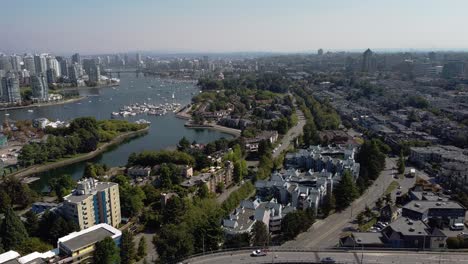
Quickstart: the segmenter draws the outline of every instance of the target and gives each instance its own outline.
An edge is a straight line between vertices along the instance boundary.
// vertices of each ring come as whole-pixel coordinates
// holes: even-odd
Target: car
[[[399,186],[398,189],[401,190],[402,188],[402,186]]]
[[[397,195],[401,195],[402,193],[403,192],[399,191],[395,194]]]
[[[258,249],[259,250],[254,250],[251,254],[252,257],[255,257],[266,256],[266,252],[262,250]]]
[[[321,263],[332,264],[337,262],[331,257],[327,257],[322,259],[321,258]]]

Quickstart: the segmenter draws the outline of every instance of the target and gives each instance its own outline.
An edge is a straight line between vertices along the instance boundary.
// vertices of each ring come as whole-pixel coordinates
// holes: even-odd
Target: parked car
[[[255,257],[266,256],[266,252],[262,250],[258,249],[259,250],[254,250],[251,254],[252,257]]]
[[[322,259],[321,258],[321,263],[332,264],[336,263],[336,261],[331,257],[327,257]]]

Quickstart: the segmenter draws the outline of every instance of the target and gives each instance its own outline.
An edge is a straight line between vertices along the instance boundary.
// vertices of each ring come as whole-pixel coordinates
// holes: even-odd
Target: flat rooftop
[[[83,230],[76,232],[70,234],[66,236],[59,239],[59,244],[63,246],[71,251],[75,251],[87,246],[94,244],[102,240],[107,237],[112,237],[116,235],[121,235],[120,231],[109,225],[105,224],[99,224]]]
[[[404,217],[400,217],[395,221],[390,224],[387,228],[389,228],[389,227],[396,232],[400,233],[404,236],[419,236],[428,235],[428,228],[429,228],[426,224],[419,220],[415,221]]]
[[[95,188],[88,194],[78,194],[74,191],[77,191],[75,190],[70,194],[64,197],[64,200],[71,203],[79,203],[89,197],[94,195],[97,191],[102,191],[115,185],[117,185],[117,183],[109,182],[97,182]]]
[[[452,201],[428,201],[430,200],[424,201],[426,200],[419,201],[413,200],[404,206],[403,208],[421,213],[425,213],[427,211],[431,209],[462,209],[464,210],[465,208],[456,202]]]

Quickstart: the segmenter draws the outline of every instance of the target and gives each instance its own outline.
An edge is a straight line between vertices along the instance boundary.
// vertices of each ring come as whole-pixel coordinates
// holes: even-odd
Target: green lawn
[[[360,226],[359,225],[359,230],[362,232],[368,231],[371,227],[377,223],[377,218],[373,217],[375,218],[373,218],[368,222],[367,223]]]
[[[392,192],[397,188],[399,187],[399,183],[396,181],[392,181],[390,185],[387,188],[384,194],[385,195],[386,195]]]

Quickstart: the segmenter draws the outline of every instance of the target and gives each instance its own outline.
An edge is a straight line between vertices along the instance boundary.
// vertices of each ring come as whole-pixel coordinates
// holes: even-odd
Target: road
[[[320,260],[327,257],[331,257],[336,260],[336,263],[367,263],[372,264],[376,263],[413,264],[431,264],[442,263],[446,264],[453,263],[468,263],[468,253],[450,252],[439,253],[435,252],[385,251],[381,252],[371,251],[366,251],[362,252],[358,250],[354,251],[321,251],[299,252],[292,252],[282,251],[268,252],[267,256],[261,257],[250,257],[250,251],[240,251],[207,255],[185,261],[184,263],[199,264],[224,263],[228,264],[253,263],[320,263]]]
[[[135,234],[134,241],[136,249],[138,246],[138,244],[142,237],[145,237],[147,249],[147,253],[146,257],[137,262],[139,264],[143,263],[145,259],[149,263],[154,263],[152,262],[158,259],[158,255],[156,251],[156,249],[153,243],[152,243],[154,235],[156,235],[156,233],[149,233],[143,232],[136,235]]]
[[[288,131],[283,137],[277,149],[273,154],[273,158],[277,158],[281,153],[282,151],[287,150],[292,142],[291,141],[303,133],[303,128],[306,122],[305,118],[301,110],[296,106],[296,112],[298,119],[298,123],[293,127],[288,130]]]
[[[337,245],[340,235],[351,227],[356,227],[356,225],[352,223],[358,213],[365,209],[366,205],[370,207],[374,205],[376,200],[383,195],[388,185],[394,180],[392,175],[393,169],[396,165],[395,159],[387,158],[386,161],[386,167],[384,170],[376,180],[361,197],[354,201],[351,206],[341,212],[336,213],[331,215],[325,219],[317,221],[308,231],[298,235],[295,240],[288,241],[281,246],[284,248],[298,248],[302,249],[321,248],[329,248]]]
[[[227,189],[217,197],[216,196],[216,201],[220,204],[222,204],[231,194],[233,192],[239,189],[242,185],[240,184],[234,184],[234,185],[230,187]]]

